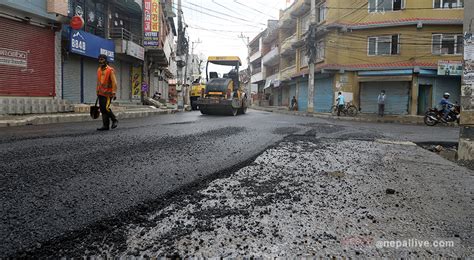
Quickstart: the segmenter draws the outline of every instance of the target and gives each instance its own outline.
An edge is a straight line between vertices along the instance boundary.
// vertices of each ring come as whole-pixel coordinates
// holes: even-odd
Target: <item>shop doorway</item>
[[[418,115],[424,115],[424,114],[432,105],[432,92],[433,86],[431,85],[419,85],[418,105]]]

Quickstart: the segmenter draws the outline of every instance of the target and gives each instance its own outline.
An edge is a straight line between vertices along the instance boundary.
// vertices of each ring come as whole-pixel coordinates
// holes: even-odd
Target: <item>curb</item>
[[[338,120],[351,121],[362,122],[385,123],[411,124],[420,125],[424,125],[423,119],[414,118],[396,119],[385,119],[375,118],[377,119],[362,117],[349,117],[345,116],[337,117],[330,115],[318,113],[302,112],[288,111],[284,110],[259,107],[252,106],[251,109],[262,111],[282,114],[309,117]]]
[[[95,120],[90,117],[89,113],[75,113],[71,114],[60,114],[38,115],[27,117],[23,119],[0,120],[0,128],[5,127],[9,127],[31,125],[41,125],[59,123],[82,122],[93,121]],[[182,111],[182,109],[174,109],[170,110],[153,110],[131,111],[125,111],[117,112],[116,116],[123,119],[132,118],[137,118],[153,116],[157,115],[174,114]]]

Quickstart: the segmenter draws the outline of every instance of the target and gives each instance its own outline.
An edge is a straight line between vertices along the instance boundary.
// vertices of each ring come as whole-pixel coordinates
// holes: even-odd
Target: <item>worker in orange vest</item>
[[[103,127],[96,129],[100,131],[109,130],[110,123],[110,119],[112,120],[112,124],[111,128],[113,129],[117,127],[118,121],[113,113],[110,108],[111,100],[116,100],[117,82],[115,73],[113,68],[108,65],[107,56],[103,54],[98,56],[99,66],[97,73],[97,86],[96,90],[99,102],[100,110],[102,115]]]

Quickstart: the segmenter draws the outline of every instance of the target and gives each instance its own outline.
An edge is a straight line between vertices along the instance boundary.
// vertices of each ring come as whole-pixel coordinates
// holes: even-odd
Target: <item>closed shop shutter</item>
[[[81,57],[76,55],[71,54],[64,60],[63,67],[63,87],[62,91],[63,93],[63,99],[70,101],[74,103],[81,103]]]
[[[49,28],[44,28],[0,17],[0,95],[9,96],[51,97],[56,95],[55,90],[55,32]]]
[[[331,108],[334,103],[334,99],[333,98],[334,94],[333,87],[333,78],[335,77],[329,77],[327,78],[316,78],[315,81],[315,89],[314,102],[315,112],[331,112]]]
[[[295,83],[290,85],[290,90],[289,92],[290,102],[293,97],[294,95],[296,98],[296,81]]]
[[[131,71],[131,64],[127,62],[122,61],[121,64],[120,74],[119,79],[120,77],[120,81],[118,92],[120,93],[120,97],[118,97],[122,100],[131,100],[131,94],[132,90],[131,85],[131,75],[130,77]]]
[[[408,114],[409,99],[410,93],[410,82],[367,82],[361,83],[360,101],[361,111],[363,113],[378,113],[378,107],[377,100],[378,96],[382,90],[386,90],[385,111],[386,114],[390,114],[403,115]]]
[[[84,68],[83,76],[84,80],[83,81],[84,87],[83,85],[84,91],[84,98],[83,102],[86,103],[94,103],[96,100],[97,96],[96,92],[97,78],[97,74],[98,64],[97,60],[86,57],[83,57],[83,70]]]
[[[460,99],[461,89],[459,86],[461,86],[461,78],[459,77],[440,77],[436,78],[435,83],[433,94],[433,104],[435,104],[439,103],[442,98],[443,94],[446,92],[450,93],[450,98],[449,98],[452,103],[456,102],[460,103]]]
[[[298,103],[298,111],[307,111],[308,105],[308,81],[306,80],[300,80],[298,84],[298,95],[297,99]]]
[[[289,106],[289,102],[290,100],[289,95],[290,87],[289,85],[285,85],[282,90],[282,101],[281,105],[284,106]]]

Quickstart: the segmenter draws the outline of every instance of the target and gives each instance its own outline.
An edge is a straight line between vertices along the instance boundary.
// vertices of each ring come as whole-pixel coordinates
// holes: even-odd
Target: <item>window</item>
[[[324,41],[320,41],[317,43],[316,50],[316,62],[319,62],[324,60],[325,56],[325,45]]]
[[[464,0],[434,0],[434,8],[438,9],[442,9],[447,8],[447,9],[452,8],[463,8],[464,6]]]
[[[400,46],[399,35],[390,35],[386,36],[379,36],[369,37],[368,40],[368,55],[370,56],[385,55],[395,55],[400,53],[399,46]]]
[[[433,34],[432,39],[432,52],[433,54],[444,55],[459,55],[463,54],[463,35],[461,34]]]
[[[319,10],[318,21],[317,21],[318,23],[322,22],[326,20],[327,12],[327,4],[328,3],[324,2],[318,7]]]
[[[405,8],[405,0],[369,0],[368,2],[368,6],[369,12],[378,12],[393,11],[397,11],[401,10]]]

